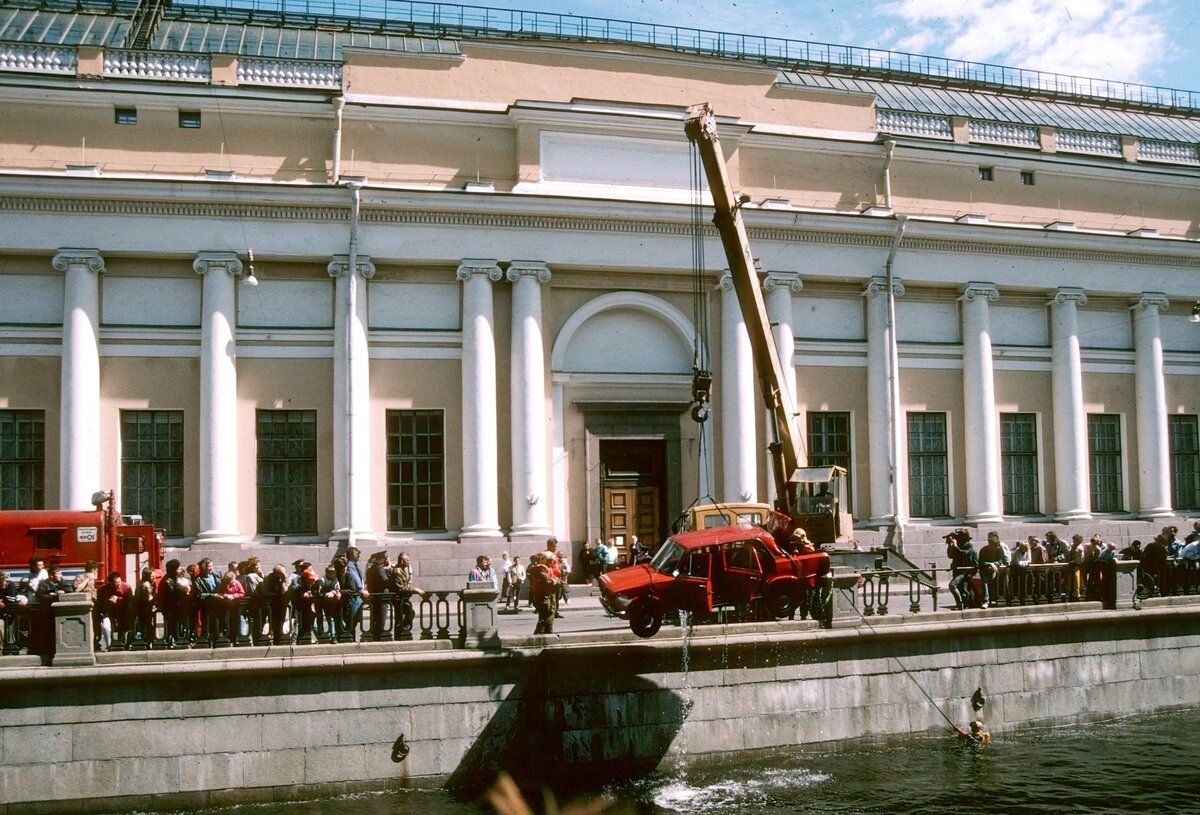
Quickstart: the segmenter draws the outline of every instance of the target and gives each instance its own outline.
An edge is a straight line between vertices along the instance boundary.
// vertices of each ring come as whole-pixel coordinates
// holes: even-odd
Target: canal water
[[[1198,708],[1065,728],[997,733],[989,746],[961,746],[952,735],[920,737],[828,751],[780,750],[702,768],[686,766],[671,775],[656,775],[600,791],[615,803],[611,813],[711,813],[723,815],[771,815],[775,813],[835,813],[839,815],[977,815],[981,813],[1068,815],[1099,812],[1108,815],[1200,815],[1200,712]],[[478,806],[457,802],[444,792],[414,791],[204,811],[206,815],[477,815],[482,811]]]

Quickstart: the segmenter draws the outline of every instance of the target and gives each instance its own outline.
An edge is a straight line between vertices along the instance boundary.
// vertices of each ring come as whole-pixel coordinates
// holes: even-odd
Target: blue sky
[[[464,0],[475,5],[614,18],[896,50],[1061,73],[1200,91],[1200,0]]]

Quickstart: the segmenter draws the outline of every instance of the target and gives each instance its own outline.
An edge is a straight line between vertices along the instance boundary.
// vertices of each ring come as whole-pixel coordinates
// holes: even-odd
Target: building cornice
[[[183,196],[184,185],[150,181],[141,182],[53,179],[27,176],[17,185],[0,177],[0,212],[253,221],[348,222],[350,209],[338,201],[342,191],[322,185],[237,185],[198,181],[191,185],[192,200]],[[360,221],[364,224],[469,227],[551,232],[596,232],[637,235],[691,236],[687,207],[495,194],[488,197],[488,211],[480,211],[477,197],[458,192],[420,192],[365,189]],[[1147,239],[1079,232],[1054,232],[993,224],[985,229],[949,223],[911,223],[902,251],[943,252],[1080,261],[1124,265],[1200,268],[1200,241]],[[886,250],[895,235],[892,219],[864,219],[857,215],[747,211],[748,235],[754,244],[774,243],[849,246]],[[1140,251],[1126,251],[1115,244],[1136,242]],[[718,239],[714,227],[704,226],[707,238]],[[2,191],[5,185],[18,189],[7,195]],[[298,202],[301,197],[317,201],[311,205]],[[970,237],[951,234],[969,230]]]

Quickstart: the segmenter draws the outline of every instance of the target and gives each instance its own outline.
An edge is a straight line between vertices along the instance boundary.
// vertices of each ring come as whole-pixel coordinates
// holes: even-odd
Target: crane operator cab
[[[835,543],[850,540],[853,528],[853,520],[850,510],[846,469],[836,466],[797,468],[788,481],[796,497],[796,515],[793,522],[807,531],[809,539],[817,544]]]

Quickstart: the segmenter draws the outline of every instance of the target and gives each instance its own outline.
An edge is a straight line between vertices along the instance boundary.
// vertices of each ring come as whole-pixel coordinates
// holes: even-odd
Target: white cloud
[[[1134,82],[1141,81],[1162,58],[1168,39],[1162,16],[1152,10],[1150,0],[895,0],[880,7],[883,14],[901,19],[909,28],[889,43],[892,48],[970,61],[987,62],[1032,69]]]

